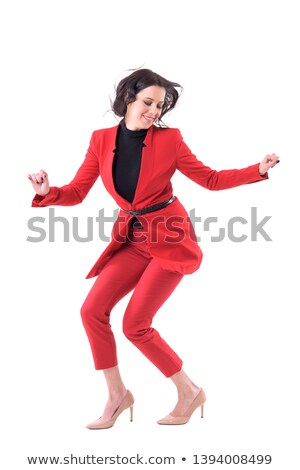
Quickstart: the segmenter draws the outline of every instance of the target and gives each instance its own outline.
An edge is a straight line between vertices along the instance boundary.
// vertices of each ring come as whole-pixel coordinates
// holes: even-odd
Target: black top
[[[133,202],[140,171],[143,142],[147,133],[147,129],[145,129],[134,131],[127,128],[124,120],[122,120],[118,129],[116,141],[116,146],[115,155],[113,163],[113,178],[116,191],[125,199],[130,202]]]
[[[143,129],[134,131],[127,128],[124,120],[122,120],[118,129],[116,143],[115,156],[113,162],[113,178],[116,191],[125,199],[130,202],[133,201],[138,181],[140,171],[142,154],[143,142],[147,133],[147,129]],[[134,218],[132,222],[133,223],[137,220]]]

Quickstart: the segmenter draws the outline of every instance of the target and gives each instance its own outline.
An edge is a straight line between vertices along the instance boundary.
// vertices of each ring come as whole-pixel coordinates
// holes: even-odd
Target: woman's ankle
[[[127,390],[125,386],[123,385],[124,386],[120,386],[111,390],[109,390],[109,400],[113,402],[118,400],[123,399],[127,392]]]
[[[181,399],[192,397],[196,396],[200,391],[201,389],[202,388],[194,384],[185,384],[177,388],[178,398]]]

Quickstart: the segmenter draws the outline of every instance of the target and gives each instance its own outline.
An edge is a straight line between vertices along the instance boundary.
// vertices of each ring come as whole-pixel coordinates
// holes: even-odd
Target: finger
[[[36,173],[35,176],[37,182],[39,185],[42,181],[42,177],[40,173]]]
[[[47,180],[48,176],[46,172],[42,169],[39,171],[40,179],[41,183],[45,182]]]
[[[31,175],[31,180],[33,184],[38,184],[38,182],[36,178],[36,175],[34,174]]]
[[[279,159],[279,157],[275,154],[270,155],[272,156],[268,156],[268,160],[267,163],[276,164],[276,163]]]
[[[48,175],[46,171],[42,169],[41,169],[39,173],[40,173],[40,174],[45,180],[48,176]]]

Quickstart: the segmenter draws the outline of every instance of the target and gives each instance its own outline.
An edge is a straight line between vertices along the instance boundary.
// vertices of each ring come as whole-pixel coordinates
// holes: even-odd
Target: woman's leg
[[[125,335],[166,377],[170,378],[177,388],[178,397],[178,401],[171,414],[175,416],[182,416],[189,407],[199,393],[201,388],[192,381],[182,369],[182,361],[151,325],[154,316],[179,283],[183,276],[178,273],[173,273],[162,269],[156,260],[152,260],[147,267],[136,286],[125,313],[123,321]]]
[[[183,277],[183,275],[179,273],[163,270],[155,259],[152,259],[143,273],[135,288],[127,307],[123,320],[123,330],[125,335],[166,377],[170,377],[181,370],[182,365],[182,361],[169,345],[165,342],[157,331],[151,326],[154,315],[172,293]]]
[[[129,292],[133,289],[150,261],[150,259],[142,253],[136,252],[132,246],[127,244],[119,250],[105,266],[95,282],[86,299],[81,309],[82,320],[90,343],[96,369],[103,369],[108,389],[108,399],[99,423],[105,422],[110,419],[115,411],[119,406],[126,394],[126,388],[121,377],[118,366],[116,347],[114,336],[110,324],[110,313],[115,304]]]
[[[150,259],[140,254],[131,245],[127,244],[120,248],[107,263],[99,275],[82,305],[81,312],[82,321],[91,347],[96,370],[107,369],[114,367],[118,365],[115,340],[110,323],[110,315],[111,311],[117,302],[130,292],[134,288],[148,264]]]

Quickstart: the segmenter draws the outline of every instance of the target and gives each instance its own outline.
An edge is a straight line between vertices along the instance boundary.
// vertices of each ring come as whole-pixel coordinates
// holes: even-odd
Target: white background
[[[297,429],[299,421],[299,344],[297,327],[299,270],[299,238],[298,203],[300,78],[299,63],[300,20],[296,1],[123,1],[12,1],[1,2],[1,182],[1,302],[1,467],[7,469],[27,469],[27,456],[116,455],[175,456],[179,466],[191,467],[194,454],[272,454],[272,469],[297,468]],[[246,217],[249,224],[236,226],[236,235],[248,234],[246,242],[234,243],[227,238],[221,243],[212,243],[211,236],[217,234],[217,226],[208,234],[198,222],[195,228],[205,257],[200,270],[184,279],[159,312],[154,325],[183,359],[185,371],[208,393],[204,420],[198,411],[186,426],[157,426],[156,421],[174,408],[177,396],[174,386],[126,340],[121,331],[122,315],[130,296],[125,297],[113,310],[112,323],[118,346],[119,362],[125,384],[135,395],[134,422],[125,412],[111,430],[91,432],[84,426],[100,415],[106,400],[106,388],[101,371],[94,372],[92,357],[79,314],[80,307],[94,281],[85,279],[86,274],[107,244],[95,237],[91,243],[63,242],[62,231],[58,226],[56,242],[29,243],[26,238],[33,234],[26,226],[30,217],[48,217],[49,208],[31,208],[33,192],[25,174],[43,169],[48,171],[51,185],[60,186],[69,182],[82,162],[93,130],[114,125],[118,122],[108,110],[115,83],[132,69],[141,66],[150,68],[169,79],[181,83],[184,90],[177,107],[165,120],[171,127],[179,127],[186,142],[201,161],[216,169],[241,168],[260,161],[268,153],[276,152],[282,161],[271,173],[268,181],[214,193],[198,186],[178,172],[173,179],[174,192],[188,211],[194,208],[198,217],[217,216],[222,227],[234,216]],[[55,208],[55,213],[68,219],[79,217],[83,237],[87,216],[96,217],[102,207],[108,216],[118,207],[106,192],[99,179],[81,206]],[[264,227],[273,240],[267,243],[259,234],[257,242],[250,239],[250,207],[257,207],[259,220],[269,214],[272,218]],[[111,223],[107,223],[106,233],[110,235]],[[229,467],[245,468],[244,464]]]

